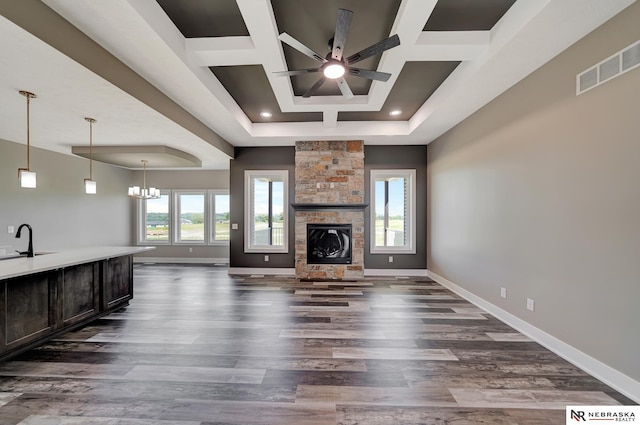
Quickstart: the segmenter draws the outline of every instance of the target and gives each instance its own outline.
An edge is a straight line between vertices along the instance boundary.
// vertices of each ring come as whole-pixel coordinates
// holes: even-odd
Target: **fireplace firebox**
[[[313,224],[307,223],[307,264],[351,264],[352,258],[352,228],[351,224]]]

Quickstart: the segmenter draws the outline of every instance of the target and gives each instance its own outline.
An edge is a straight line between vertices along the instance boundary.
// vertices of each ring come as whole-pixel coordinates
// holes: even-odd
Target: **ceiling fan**
[[[343,96],[348,99],[354,96],[344,77],[345,74],[381,81],[386,81],[390,78],[391,74],[383,72],[361,69],[350,65],[400,45],[398,34],[376,43],[344,59],[343,53],[348,31],[351,23],[353,12],[345,9],[338,9],[336,27],[334,37],[329,40],[329,53],[324,57],[315,52],[285,32],[281,33],[278,38],[283,42],[309,57],[321,63],[320,67],[288,71],[274,72],[278,76],[292,76],[320,72],[324,74],[302,96],[306,98],[312,96],[327,79],[335,80]]]

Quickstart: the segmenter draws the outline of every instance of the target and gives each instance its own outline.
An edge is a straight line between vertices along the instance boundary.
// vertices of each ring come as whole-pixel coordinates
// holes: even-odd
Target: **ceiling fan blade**
[[[285,43],[302,53],[309,57],[318,61],[319,62],[324,63],[328,61],[323,57],[309,48],[292,37],[286,33],[281,33],[278,37],[281,41]]]
[[[394,47],[400,45],[400,40],[397,34],[390,37],[366,48],[350,56],[346,59],[346,63],[349,64],[355,63]]]
[[[324,83],[325,79],[325,77],[321,77],[320,79],[316,81],[316,83],[303,94],[303,97],[306,98],[311,97],[312,94]]]
[[[354,97],[353,93],[348,85],[346,81],[343,77],[340,78],[336,80],[336,81],[341,92],[344,98],[349,99],[353,98]]]
[[[333,40],[332,53],[332,58],[337,60],[341,60],[343,55],[344,47],[346,41],[349,28],[350,28],[353,12],[349,10],[343,9],[338,9],[337,19],[335,32]]]
[[[272,73],[276,76],[289,76],[302,75],[312,73],[319,72],[320,68],[308,68],[310,69],[306,69],[287,71],[281,71]]]
[[[347,71],[349,75],[357,76],[370,79],[375,80],[386,82],[391,76],[391,74],[384,72],[374,71],[351,67],[347,67]]]

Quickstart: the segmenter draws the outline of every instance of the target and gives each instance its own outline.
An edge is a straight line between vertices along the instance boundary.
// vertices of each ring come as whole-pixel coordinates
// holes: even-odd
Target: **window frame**
[[[161,196],[165,195],[168,196],[168,217],[169,215],[168,224],[169,227],[168,232],[168,240],[165,241],[161,240],[147,240],[147,233],[146,218],[147,212],[147,204],[145,200],[138,200],[137,205],[138,216],[137,223],[138,224],[137,241],[137,245],[172,245],[173,222],[172,217],[172,196],[170,190],[161,190],[160,192]]]
[[[215,195],[229,195],[229,189],[160,189],[161,196],[167,195],[169,203],[168,209],[169,219],[169,237],[167,241],[150,240],[146,240],[146,200],[139,199],[136,203],[137,217],[136,223],[137,227],[136,235],[137,245],[144,246],[151,245],[174,246],[186,246],[190,245],[201,246],[228,246],[230,241],[216,241],[213,237],[210,230],[213,226],[212,220],[214,216],[212,200]],[[180,240],[179,235],[180,230],[179,205],[178,199],[180,194],[204,194],[205,198],[204,200],[205,236],[203,241]]]
[[[245,176],[244,188],[245,192],[244,207],[244,253],[289,253],[289,170],[262,170],[245,170]],[[251,243],[253,207],[252,196],[252,183],[255,178],[272,178],[275,177],[281,178],[283,185],[283,245],[273,246],[275,245],[254,245]]]
[[[209,240],[208,243],[210,245],[229,245],[231,234],[231,224],[229,221],[229,240],[216,240],[216,236],[215,231],[216,227],[215,222],[216,208],[215,199],[216,195],[224,195],[229,196],[229,210],[231,205],[229,190],[215,189],[209,189],[208,192],[208,202],[209,206],[208,221],[210,223],[208,235]]]
[[[174,225],[173,240],[173,245],[207,245],[208,239],[208,218],[207,195],[206,190],[173,190],[174,206],[172,221]],[[182,195],[203,195],[203,219],[204,221],[203,240],[182,240],[180,236],[181,230],[181,220],[180,216],[181,198]]]
[[[370,175],[370,254],[416,254],[416,169],[371,169]],[[408,227],[405,232],[406,243],[402,246],[380,246],[376,245],[376,211],[375,184],[377,179],[389,179],[395,177],[400,177],[406,179],[405,212],[410,216],[405,219],[405,222]]]

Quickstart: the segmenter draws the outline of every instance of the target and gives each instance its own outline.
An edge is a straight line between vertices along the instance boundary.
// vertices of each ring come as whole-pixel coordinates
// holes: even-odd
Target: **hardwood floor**
[[[595,405],[636,404],[607,386],[429,279],[373,278],[349,282],[308,282],[280,276],[229,277],[226,268],[211,266],[136,265],[134,269],[135,291],[131,306],[0,365],[0,424],[7,425],[150,425],[338,424],[342,425],[437,424],[565,424],[565,405]]]

